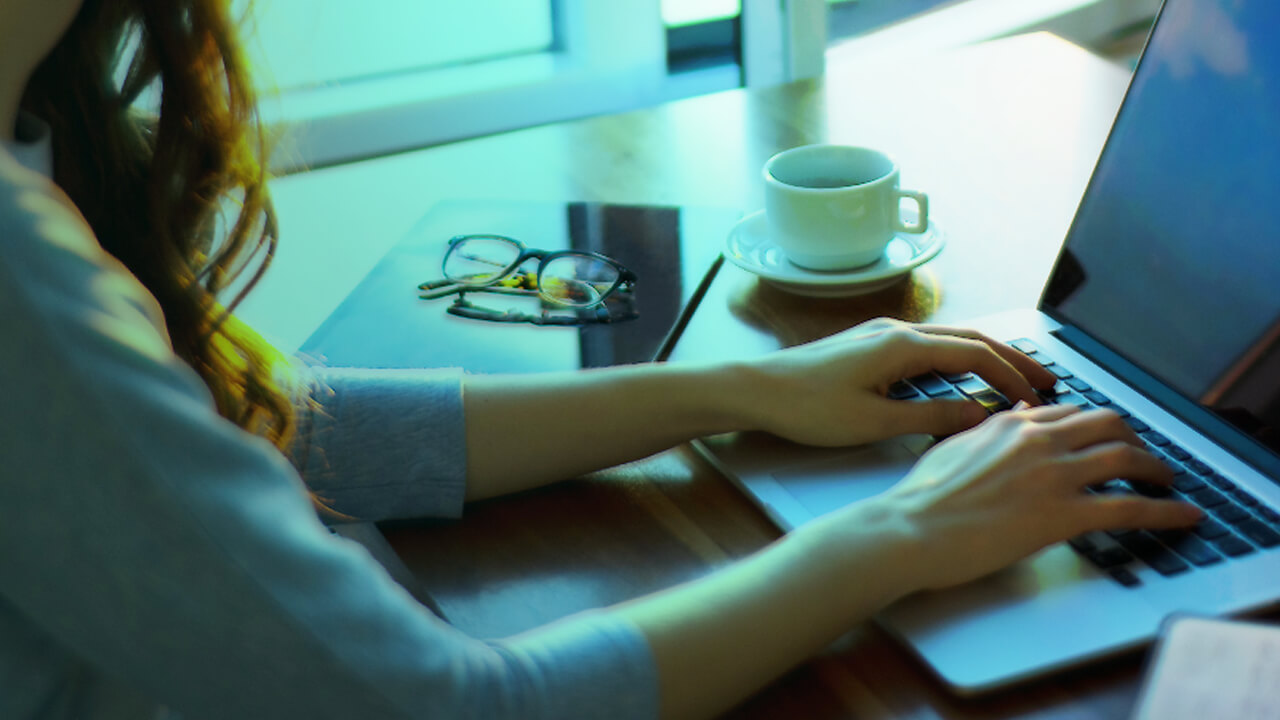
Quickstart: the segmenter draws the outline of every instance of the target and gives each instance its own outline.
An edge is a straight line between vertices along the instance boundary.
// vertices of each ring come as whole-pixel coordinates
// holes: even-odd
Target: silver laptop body
[[[974,695],[1145,645],[1169,613],[1243,614],[1280,603],[1280,546],[1265,547],[1280,504],[1280,233],[1267,211],[1280,196],[1280,51],[1269,37],[1280,24],[1280,5],[1270,0],[1167,0],[1038,308],[1012,312],[965,323],[994,337],[1035,349],[1114,407],[1122,408],[1168,453],[1175,447],[1186,473],[1243,508],[1249,519],[1221,523],[1252,548],[1233,556],[1206,539],[1219,558],[1175,556],[1186,568],[1135,558],[1118,566],[1091,559],[1120,541],[1105,533],[1058,545],[993,576],[956,588],[914,595],[880,613],[879,622],[908,645],[957,693]],[[743,488],[780,527],[788,530],[850,502],[870,497],[898,481],[934,440],[926,436],[903,437],[861,448],[831,450],[802,447],[759,435],[728,435],[698,441],[704,456]]]

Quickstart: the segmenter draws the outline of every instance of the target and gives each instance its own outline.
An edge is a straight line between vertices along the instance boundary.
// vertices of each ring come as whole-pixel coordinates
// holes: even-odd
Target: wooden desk
[[[771,153],[818,140],[874,146],[890,152],[903,167],[903,184],[930,193],[933,215],[948,231],[949,247],[907,283],[860,300],[803,301],[760,286],[744,272],[735,281],[747,304],[767,316],[748,352],[761,352],[831,331],[878,313],[944,322],[1035,302],[1127,85],[1128,72],[1048,35],[1012,38],[931,58],[886,58],[879,67],[831,67],[826,79],[755,91],[730,91],[627,114],[543,127],[285,179],[275,185],[285,235],[307,237],[283,244],[279,264],[244,314],[287,347],[296,346],[435,198],[482,197],[759,208],[763,204],[759,170]],[[686,446],[637,463],[519,496],[472,505],[462,523],[414,523],[387,530],[389,540],[457,627],[480,636],[507,635],[583,609],[606,605],[700,576],[762,547],[778,536],[774,527]],[[732,713],[735,717],[889,718],[1125,717],[1134,699],[1138,663],[1132,658],[971,702],[950,697],[907,653],[870,624],[856,628],[828,652],[788,675]],[[326,287],[330,295],[285,312],[279,301],[303,287]]]

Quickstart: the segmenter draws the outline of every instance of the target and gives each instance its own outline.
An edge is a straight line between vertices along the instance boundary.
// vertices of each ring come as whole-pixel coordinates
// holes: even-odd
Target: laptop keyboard
[[[1147,565],[1163,576],[1172,576],[1280,547],[1280,514],[1268,507],[1220,473],[1154,429],[1049,357],[1045,352],[1028,339],[1013,340],[1011,345],[1035,360],[1058,378],[1057,386],[1042,395],[1046,402],[1077,405],[1083,409],[1099,407],[1117,412],[1138,435],[1151,453],[1167,464],[1174,474],[1171,488],[1119,479],[1090,488],[1090,492],[1168,497],[1194,503],[1206,511],[1205,518],[1192,529],[1159,531],[1121,530],[1088,533],[1069,540],[1070,547],[1125,587],[1137,587],[1142,581],[1132,570],[1139,562]],[[931,373],[895,383],[889,390],[889,397],[903,400],[929,398],[964,397],[977,401],[993,413],[1010,408],[1010,402],[974,374],[943,375]]]

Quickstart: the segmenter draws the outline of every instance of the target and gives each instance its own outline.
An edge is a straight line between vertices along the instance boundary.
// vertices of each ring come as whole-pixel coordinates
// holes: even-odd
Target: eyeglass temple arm
[[[505,295],[532,296],[537,296],[538,292],[534,290],[496,286],[476,287],[456,284],[450,287],[438,289],[426,292],[420,292],[419,299],[437,299],[453,295],[463,296],[467,293],[484,293]]]
[[[458,293],[464,290],[464,285],[444,279],[440,280],[425,282],[417,286],[420,292],[418,296],[422,299],[436,299]]]
[[[525,294],[530,291],[527,286],[530,282],[528,273],[521,271],[500,279],[497,285],[469,285],[453,281],[446,278],[424,282],[418,285],[421,299],[435,299],[463,292],[488,292],[514,294]]]

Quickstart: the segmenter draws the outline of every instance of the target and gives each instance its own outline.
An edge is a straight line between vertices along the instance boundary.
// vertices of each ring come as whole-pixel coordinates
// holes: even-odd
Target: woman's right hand
[[[1190,526],[1203,516],[1192,504],[1131,494],[1090,494],[1086,487],[1118,478],[1167,485],[1172,477],[1168,467],[1145,450],[1141,441],[1116,413],[1104,410],[1080,411],[1073,407],[1049,406],[1003,412],[970,430],[942,442],[925,454],[907,477],[874,502],[883,503],[890,514],[906,521],[907,531],[921,543],[913,585],[921,589],[943,587],[968,581],[1002,568],[1049,545],[1087,531],[1114,528],[1170,528]]]

